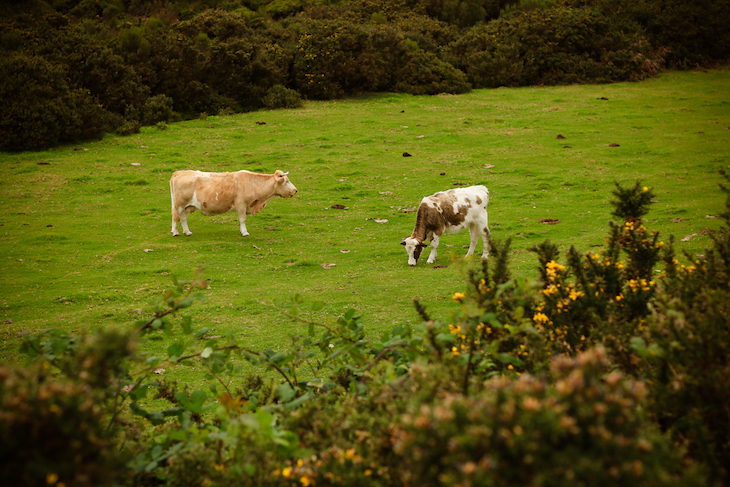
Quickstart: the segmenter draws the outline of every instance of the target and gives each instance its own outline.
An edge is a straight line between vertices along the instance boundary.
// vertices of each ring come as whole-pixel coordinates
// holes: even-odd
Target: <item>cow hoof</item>
[[[241,233],[242,237],[246,237],[250,236],[250,233],[246,232],[248,233],[242,234]]]
[[[174,237],[178,237],[179,235],[179,233],[173,233],[172,236]]]
[[[185,235],[187,236],[191,236],[194,234],[191,232],[185,232]]]

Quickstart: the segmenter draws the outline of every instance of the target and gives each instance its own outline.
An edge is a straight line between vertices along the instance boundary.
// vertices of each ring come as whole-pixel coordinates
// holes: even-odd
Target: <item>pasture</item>
[[[348,100],[306,103],[303,109],[267,111],[186,121],[160,128],[144,127],[142,133],[32,153],[0,153],[0,274],[2,278],[0,360],[16,361],[19,333],[55,328],[80,331],[100,326],[129,326],[150,311],[148,303],[169,286],[172,275],[187,279],[201,266],[210,285],[205,300],[190,309],[197,326],[209,326],[211,335],[233,333],[254,348],[277,348],[299,325],[279,313],[296,294],[327,305],[312,316],[323,321],[352,308],[362,315],[371,333],[420,320],[411,303],[417,297],[434,316],[448,320],[454,291],[462,290],[469,262],[463,261],[469,232],[442,237],[437,262],[410,267],[401,240],[412,232],[416,208],[423,196],[462,185],[485,184],[490,190],[489,220],[493,238],[500,242],[512,237],[512,272],[517,277],[535,279],[537,262],[529,248],[547,238],[566,249],[599,252],[606,239],[614,181],[633,185],[638,179],[658,195],[647,221],[650,228],[676,237],[676,247],[691,254],[702,253],[721,221],[713,217],[723,208],[717,170],[730,168],[730,69],[702,72],[671,72],[641,83],[483,90],[457,96],[366,95]],[[240,237],[235,212],[209,218],[195,212],[188,218],[193,237],[172,237],[168,180],[175,169],[266,172],[285,170],[300,192],[292,199],[273,199],[263,212],[246,219],[250,237]]]

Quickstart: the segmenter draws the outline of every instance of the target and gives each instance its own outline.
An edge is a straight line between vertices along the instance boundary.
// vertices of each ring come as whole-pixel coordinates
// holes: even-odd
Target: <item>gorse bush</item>
[[[636,80],[655,74],[660,61],[637,25],[613,23],[597,11],[589,9],[556,7],[543,10],[517,11],[484,25],[476,26],[449,47],[450,53],[446,60],[467,74],[469,81],[477,88],[542,84],[551,85],[555,84]]]
[[[454,294],[455,312],[448,320],[433,319],[423,304],[415,303],[421,323],[398,326],[378,337],[367,336],[364,318],[351,310],[331,321],[319,322],[307,318],[325,305],[295,296],[284,313],[300,327],[280,349],[252,350],[234,336],[208,336],[208,329],[195,327],[189,310],[208,286],[200,276],[188,282],[179,280],[154,303],[150,316],[127,331],[103,330],[82,337],[56,331],[23,338],[22,350],[36,360],[29,369],[0,368],[0,432],[13,468],[1,472],[12,483],[211,485],[540,485],[721,485],[728,482],[728,352],[730,241],[730,191],[723,214],[726,224],[704,255],[683,266],[671,247],[644,226],[653,191],[637,182],[633,187],[616,186],[613,215],[624,221],[609,224],[608,242],[603,252],[581,255],[571,248],[563,265],[556,246],[547,241],[534,248],[539,263],[537,280],[515,280],[509,273],[509,243],[493,242],[492,258],[470,269],[464,290]],[[154,370],[194,363],[207,370],[208,390],[195,390],[158,380]],[[165,344],[154,354],[147,350],[147,339]],[[154,408],[145,400],[154,390],[159,401]],[[243,361],[256,371],[244,372]]]
[[[613,371],[605,352],[601,347],[578,354],[576,358],[558,356],[550,362],[552,382],[524,374],[518,379],[504,378],[490,381],[485,391],[478,395],[448,394],[428,404],[414,400],[391,434],[394,438],[394,451],[402,462],[398,470],[403,485],[617,485],[701,485],[695,474],[686,472],[680,461],[680,454],[667,439],[642,419],[640,407],[647,393],[645,384],[624,378],[620,372]]]
[[[597,83],[644,79],[668,66],[691,67],[722,62],[730,56],[727,39],[730,34],[730,0],[706,1],[653,0],[610,2],[602,0],[517,1],[513,0],[357,0],[330,2],[303,0],[295,2],[270,1],[142,2],[101,1],[9,3],[0,22],[0,53],[7,76],[0,86],[5,108],[0,128],[3,150],[39,149],[69,141],[100,137],[104,132],[135,133],[141,124],[156,124],[161,114],[151,114],[149,108],[165,96],[173,101],[173,111],[184,117],[255,110],[272,105],[268,92],[277,85],[296,92],[305,99],[331,99],[369,91],[395,91],[417,94],[462,93],[474,88],[575,83]],[[29,71],[40,71],[24,86]]]
[[[263,105],[270,109],[285,108],[300,108],[303,104],[303,100],[297,91],[286,88],[282,85],[275,85],[268,90],[266,95],[262,100]]]

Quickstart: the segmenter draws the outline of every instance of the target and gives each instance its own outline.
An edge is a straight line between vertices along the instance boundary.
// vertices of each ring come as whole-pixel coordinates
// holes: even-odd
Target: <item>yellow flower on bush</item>
[[[450,333],[456,335],[458,335],[460,332],[461,334],[461,329],[460,325],[455,325],[451,324],[449,325]]]
[[[307,487],[312,484],[312,480],[307,476],[302,476],[300,479],[300,481],[304,487]]]
[[[540,324],[544,324],[548,322],[549,320],[547,316],[543,313],[539,312],[533,316],[533,320],[537,323]]]
[[[456,292],[452,297],[454,301],[459,302],[461,302],[465,296],[465,294],[460,292]]]
[[[457,356],[460,355],[459,349],[455,346],[453,347],[452,348],[452,354],[453,356]]]
[[[580,297],[584,296],[584,293],[580,291],[572,290],[571,291],[569,295],[569,298],[574,301],[578,299]]]
[[[648,192],[649,188],[646,186],[643,187],[643,192]]]
[[[556,285],[552,284],[545,289],[541,291],[544,295],[549,296],[550,296],[557,293],[558,292],[558,288]]]
[[[55,473],[49,473],[48,475],[47,473],[46,481],[48,485],[53,485],[57,483],[58,482],[59,476]]]
[[[292,469],[291,467],[284,467],[286,468],[282,469],[281,475],[288,478],[289,477],[290,477]]]

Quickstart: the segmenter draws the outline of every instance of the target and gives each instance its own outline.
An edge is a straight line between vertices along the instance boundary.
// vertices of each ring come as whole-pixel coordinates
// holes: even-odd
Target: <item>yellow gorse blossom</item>
[[[569,297],[570,299],[574,301],[581,297],[585,295],[583,292],[572,289],[570,292]]]
[[[556,294],[558,292],[558,288],[556,285],[552,284],[545,289],[541,291],[544,295],[549,296]]]
[[[465,294],[460,292],[456,292],[452,297],[454,301],[459,302],[465,297]]]
[[[542,324],[546,323],[549,321],[548,317],[544,314],[540,312],[538,312],[533,316],[533,320],[537,323]]]

